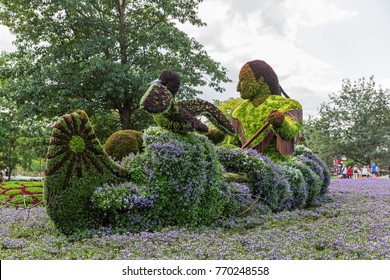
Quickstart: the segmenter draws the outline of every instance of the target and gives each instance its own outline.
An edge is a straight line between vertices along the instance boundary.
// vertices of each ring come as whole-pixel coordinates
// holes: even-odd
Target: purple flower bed
[[[390,259],[390,179],[364,179],[331,181],[325,203],[316,208],[281,212],[267,216],[258,217],[256,227],[233,229],[205,227],[193,229],[175,228],[167,228],[160,232],[151,233],[143,232],[138,234],[101,232],[91,232],[92,237],[81,240],[68,238],[58,233],[49,220],[44,208],[36,208],[26,211],[11,209],[0,209],[0,259]]]

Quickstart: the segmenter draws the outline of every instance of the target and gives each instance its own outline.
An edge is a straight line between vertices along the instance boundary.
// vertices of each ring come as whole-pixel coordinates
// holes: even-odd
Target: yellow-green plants
[[[142,137],[143,133],[139,131],[133,130],[124,130],[113,133],[107,140],[104,145],[104,148],[108,155],[116,161],[121,161],[125,157],[131,154],[131,153],[136,154],[142,151],[142,147],[143,143]]]

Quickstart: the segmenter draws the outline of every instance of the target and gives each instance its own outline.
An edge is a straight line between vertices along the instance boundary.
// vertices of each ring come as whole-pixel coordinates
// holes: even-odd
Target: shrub
[[[306,180],[305,182],[302,172],[298,169],[292,167],[285,163],[281,165],[281,170],[285,173],[289,182],[290,188],[292,192],[292,198],[289,207],[291,209],[297,208],[300,209],[304,208],[308,196]]]
[[[60,117],[53,127],[48,150],[44,184],[44,197],[46,205],[46,210],[49,216],[53,221],[56,227],[65,234],[70,234],[77,229],[98,226],[100,219],[97,212],[92,208],[90,199],[95,189],[105,183],[117,181],[125,179],[128,173],[117,165],[108,157],[96,136],[85,112],[78,111],[73,113]]]
[[[222,147],[216,148],[219,159],[227,172],[240,173],[246,173],[250,179],[252,184],[252,194],[259,197],[264,202],[274,211],[278,211],[285,208],[292,196],[292,194],[287,179],[278,166],[273,161],[266,157],[262,156],[252,149],[247,150],[239,149],[230,149]]]
[[[108,155],[116,161],[121,161],[125,157],[132,153],[136,154],[142,151],[142,147],[143,143],[142,137],[143,133],[139,131],[131,130],[123,130],[114,133],[109,137],[105,143],[104,148]]]
[[[330,173],[325,163],[313,152],[308,148],[302,145],[298,145],[295,149],[294,154],[296,156],[302,156],[312,161],[314,163],[307,163],[309,164],[316,170],[316,174],[320,176],[320,177],[323,181],[321,188],[320,195],[324,195],[328,192],[328,188],[330,183],[330,177],[331,179]]]
[[[206,135],[214,144],[218,144],[222,142],[225,139],[226,135],[224,132],[217,128],[213,127],[214,128],[209,128],[209,129]]]
[[[226,183],[225,185],[226,189],[224,190],[226,203],[224,209],[223,216],[228,217],[238,215],[243,215],[253,209],[250,208],[255,208],[256,201],[252,196],[250,189],[246,184],[236,182]]]
[[[135,185],[131,185],[132,191],[129,186],[122,185],[118,187],[123,189],[124,195],[120,192],[114,195],[124,203],[125,197],[134,197],[134,202],[127,206],[116,204],[115,199],[105,209],[111,210],[108,214],[110,222],[121,227],[126,227],[130,230],[141,230],[157,229],[163,226],[176,225],[194,225],[209,224],[221,215],[225,201],[222,193],[224,185],[223,167],[219,162],[212,143],[204,136],[194,133],[180,135],[161,128],[151,127],[144,134],[145,149],[143,153],[126,159],[125,165],[129,170]],[[142,199],[154,202],[149,208],[139,204]]]
[[[287,165],[295,169],[298,169],[302,174],[306,184],[307,188],[307,198],[305,203],[305,207],[311,206],[315,206],[316,204],[317,198],[320,192],[322,183],[319,177],[315,172],[311,170],[309,166],[301,162],[298,158],[294,157],[292,159]]]

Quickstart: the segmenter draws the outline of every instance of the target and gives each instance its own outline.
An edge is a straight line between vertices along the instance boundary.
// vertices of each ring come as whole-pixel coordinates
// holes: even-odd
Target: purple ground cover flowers
[[[307,209],[281,212],[272,215],[255,217],[252,226],[237,228],[207,227],[187,229],[183,228],[167,228],[157,233],[142,232],[136,234],[124,233],[114,233],[108,229],[89,233],[89,238],[69,238],[61,234],[54,228],[43,207],[37,207],[29,210],[13,209],[0,209],[0,259],[390,259],[390,179],[370,179],[336,180],[331,182],[326,200],[320,207]]]

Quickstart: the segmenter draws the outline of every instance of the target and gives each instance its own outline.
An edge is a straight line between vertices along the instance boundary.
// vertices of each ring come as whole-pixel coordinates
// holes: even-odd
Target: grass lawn
[[[195,229],[167,228],[160,232],[144,232],[136,234],[124,233],[120,234],[108,231],[91,232],[91,237],[78,239],[65,237],[54,228],[43,207],[37,207],[27,210],[11,208],[0,208],[0,259],[204,259],[390,259],[390,180],[369,178],[354,180],[331,180],[327,202],[320,207],[279,213],[269,216],[247,218],[244,226],[234,228],[208,227]]]

